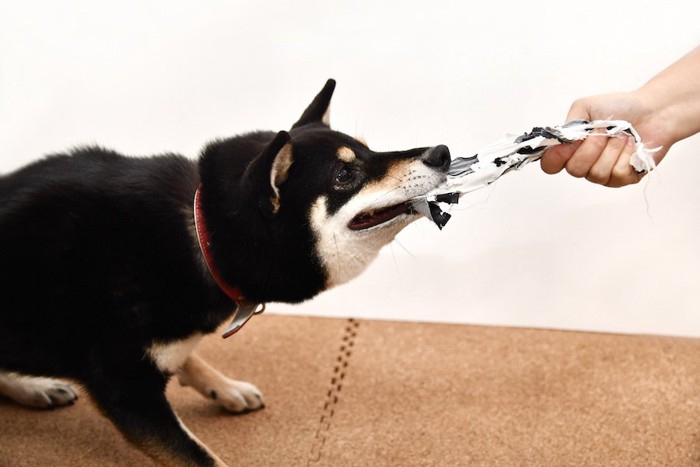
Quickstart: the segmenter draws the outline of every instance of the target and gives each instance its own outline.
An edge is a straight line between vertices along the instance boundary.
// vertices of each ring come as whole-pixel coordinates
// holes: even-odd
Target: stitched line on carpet
[[[346,373],[352,353],[359,326],[359,322],[352,318],[347,321],[338,354],[336,358],[329,388],[326,394],[326,398],[315,435],[307,465],[311,465],[320,462],[323,450],[340,395],[346,375]]]

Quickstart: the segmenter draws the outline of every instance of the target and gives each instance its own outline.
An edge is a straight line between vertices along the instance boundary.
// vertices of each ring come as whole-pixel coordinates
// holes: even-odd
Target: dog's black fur
[[[186,339],[196,333],[211,333],[232,314],[233,305],[205,270],[193,228],[192,204],[195,191],[201,183],[202,207],[211,236],[213,254],[223,279],[238,286],[246,298],[254,302],[300,302],[327,288],[327,274],[314,246],[314,233],[308,222],[308,206],[324,193],[332,213],[364,185],[385,175],[387,164],[370,164],[374,155],[363,143],[330,129],[323,121],[335,85],[331,79],[289,132],[257,132],[211,143],[203,151],[198,163],[173,153],[149,158],[127,157],[99,147],[84,148],[46,158],[0,178],[0,350],[0,371],[68,378],[81,382],[102,410],[132,442],[160,461],[210,465],[216,461],[209,452],[184,432],[163,394],[170,375],[145,356],[150,345]],[[341,146],[351,147],[366,162],[365,170],[340,184],[336,176],[343,166],[334,153]],[[289,143],[293,149],[293,162],[280,179],[277,193],[270,181],[275,157]],[[385,160],[417,157],[426,151],[422,149],[384,154]],[[428,162],[442,170],[445,162],[444,156]]]

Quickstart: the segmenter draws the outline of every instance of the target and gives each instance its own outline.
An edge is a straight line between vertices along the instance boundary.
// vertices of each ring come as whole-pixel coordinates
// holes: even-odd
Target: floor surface
[[[267,408],[244,416],[231,416],[191,390],[172,381],[167,393],[184,424],[230,465],[253,466],[463,466],[524,465],[535,466],[600,465],[613,466],[646,465],[700,465],[700,339],[635,336],[508,328],[263,315],[255,318],[231,340],[211,336],[202,343],[199,353],[226,374],[255,383],[265,393]],[[0,466],[150,466],[150,461],[126,443],[84,395],[75,406],[52,411],[27,410],[0,400]]]

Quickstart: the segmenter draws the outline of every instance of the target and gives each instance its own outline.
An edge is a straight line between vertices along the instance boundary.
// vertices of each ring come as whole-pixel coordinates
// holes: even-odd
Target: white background
[[[575,97],[635,88],[700,42],[700,1],[661,2],[657,0],[556,2],[548,1],[397,1],[194,2],[170,1],[108,2],[80,1],[0,1],[0,172],[7,172],[48,153],[95,142],[135,156],[175,150],[194,159],[206,141],[251,129],[288,129],[329,76],[339,80],[331,114],[334,128],[365,138],[377,151],[445,143],[455,156],[470,155],[508,132],[521,133],[532,127],[562,123]],[[495,186],[464,198],[444,232],[423,219],[407,228],[362,277],[300,306],[269,305],[270,312],[700,336],[700,139],[696,136],[675,146],[655,174],[639,185],[616,190],[599,187],[567,175],[547,176],[535,165],[502,178]]]

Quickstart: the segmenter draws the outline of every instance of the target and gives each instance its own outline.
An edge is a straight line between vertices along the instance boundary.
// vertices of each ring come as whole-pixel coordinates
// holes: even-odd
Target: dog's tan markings
[[[388,183],[399,183],[409,178],[411,173],[411,169],[412,161],[406,160],[399,160],[390,165],[385,180]]]
[[[271,178],[272,186],[276,188],[287,179],[288,171],[293,161],[292,145],[287,142],[278,153],[272,165]]]
[[[338,149],[336,154],[339,160],[348,164],[350,164],[354,162],[356,158],[356,154],[350,148],[343,146]]]
[[[403,160],[399,160],[391,164],[388,169],[386,175],[379,180],[367,183],[357,195],[366,195],[374,193],[384,193],[397,188],[405,186],[411,182],[411,161]]]
[[[287,179],[289,168],[291,167],[293,160],[292,143],[287,143],[282,148],[277,155],[273,163],[270,175],[270,182],[274,192],[274,196],[270,199],[273,206],[273,212],[278,213],[280,206],[280,197],[279,186]]]

